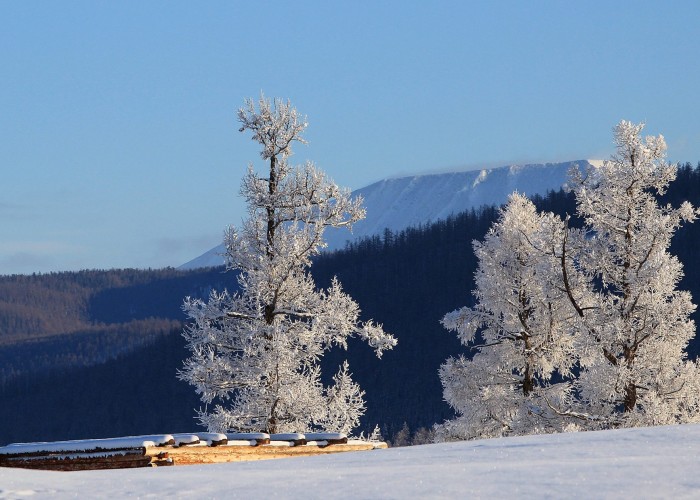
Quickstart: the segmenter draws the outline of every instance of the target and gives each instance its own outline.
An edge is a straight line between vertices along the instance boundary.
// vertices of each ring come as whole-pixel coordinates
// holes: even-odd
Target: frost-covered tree
[[[472,359],[461,357],[449,360],[440,370],[445,398],[459,416],[437,427],[438,439],[484,437],[518,433],[545,432],[566,428],[575,423],[579,429],[700,422],[700,371],[697,362],[687,360],[685,350],[696,329],[690,315],[695,309],[689,293],[676,289],[682,276],[682,264],[668,252],[673,234],[683,223],[695,221],[698,211],[686,202],[678,208],[659,205],[657,199],[676,177],[676,167],[665,162],[666,145],[662,136],[641,138],[642,126],[623,121],[614,128],[616,154],[601,166],[572,172],[570,182],[577,201],[577,211],[585,223],[584,230],[573,230],[551,214],[538,214],[532,203],[515,194],[483,241],[474,244],[479,263],[475,278],[476,305],[446,314],[442,325],[457,332],[462,342],[476,351]]]
[[[347,363],[343,364],[330,387],[323,387],[319,362],[325,351],[335,345],[346,348],[349,336],[360,336],[374,348],[378,356],[395,345],[397,341],[372,321],[360,322],[358,304],[343,291],[336,279],[327,290],[317,290],[308,271],[312,257],[324,247],[323,232],[327,227],[348,227],[364,217],[360,198],[351,199],[348,190],[339,188],[309,161],[301,167],[288,164],[294,142],[305,143],[302,133],[308,124],[288,102],[268,100],[261,96],[257,109],[252,99],[237,112],[242,131],[248,130],[262,147],[261,158],[268,163],[265,175],[258,175],[251,164],[240,190],[248,205],[248,218],[239,229],[230,227],[225,235],[227,269],[238,272],[239,291],[235,293],[213,291],[207,301],[187,297],[183,307],[192,322],[184,333],[191,354],[178,376],[193,385],[207,406],[199,415],[200,422],[213,431],[299,432],[314,429],[349,432],[364,412],[363,392],[351,379]]]
[[[580,361],[583,368],[577,384],[584,403],[600,417],[599,426],[624,426],[666,424],[698,420],[700,383],[697,364],[686,360],[685,350],[689,341],[695,334],[695,326],[689,315],[696,309],[689,293],[677,289],[682,273],[682,264],[668,252],[672,236],[682,223],[694,221],[698,213],[687,201],[678,208],[659,205],[657,199],[676,177],[676,166],[666,163],[666,145],[662,135],[642,138],[643,125],[622,121],[614,129],[616,153],[600,167],[574,173],[571,184],[576,196],[578,212],[584,219],[588,231],[587,250],[580,260],[580,268],[596,277],[595,306],[581,313],[586,327],[582,332]]]
[[[534,205],[524,195],[514,194],[482,242],[475,241],[473,245],[478,262],[475,278],[475,306],[461,308],[446,315],[441,322],[447,329],[456,331],[462,343],[475,351],[471,359],[462,356],[448,360],[439,370],[445,399],[457,411],[458,417],[437,427],[437,439],[489,437],[560,430],[566,423],[561,415],[552,409],[569,406],[571,369],[576,362],[574,342],[575,312],[561,288],[560,252],[566,235],[565,223],[553,214],[538,214]]]

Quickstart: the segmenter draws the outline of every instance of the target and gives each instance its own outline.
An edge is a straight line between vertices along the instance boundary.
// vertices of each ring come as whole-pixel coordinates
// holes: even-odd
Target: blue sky
[[[238,130],[234,112],[248,96],[288,97],[309,120],[308,146],[296,147],[296,161],[313,160],[341,185],[356,189],[388,176],[524,162],[606,158],[611,152],[611,128],[621,119],[646,122],[648,133],[666,135],[670,160],[700,162],[700,39],[697,34],[700,5],[696,1],[630,2],[500,1],[496,2],[330,1],[273,2],[83,1],[0,1],[0,261],[0,274],[103,268],[178,266],[219,243],[226,225],[239,223],[245,211],[237,189],[249,161],[260,165],[256,144]]]

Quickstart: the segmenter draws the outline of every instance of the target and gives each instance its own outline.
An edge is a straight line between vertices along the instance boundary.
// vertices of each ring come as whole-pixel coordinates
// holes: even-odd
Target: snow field
[[[700,425],[675,426],[529,436],[449,443],[301,458],[182,467],[60,473],[0,468],[0,498],[112,498],[170,496],[177,498],[421,498],[690,498],[700,497]]]

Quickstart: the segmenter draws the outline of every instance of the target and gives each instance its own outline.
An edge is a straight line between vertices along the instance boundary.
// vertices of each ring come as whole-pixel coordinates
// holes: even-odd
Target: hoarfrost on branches
[[[570,184],[576,198],[578,215],[585,221],[583,230],[573,229],[552,214],[539,214],[525,197],[514,194],[483,242],[473,243],[479,263],[475,278],[475,306],[448,313],[441,321],[446,328],[456,331],[462,343],[476,351],[471,360],[463,356],[449,360],[439,369],[446,401],[457,411],[458,417],[437,427],[437,439],[486,437],[510,434],[695,422],[700,421],[700,369],[697,362],[686,360],[686,348],[696,329],[689,315],[696,309],[688,292],[676,289],[682,275],[682,264],[668,252],[672,236],[683,223],[695,221],[698,211],[687,201],[677,208],[659,205],[657,199],[676,177],[676,166],[667,163],[664,136],[642,138],[643,125],[622,121],[614,129],[616,153],[601,166],[571,172]]]
[[[573,309],[558,287],[561,273],[557,253],[564,239],[565,223],[551,214],[540,215],[524,195],[513,194],[483,242],[473,242],[478,261],[474,294],[477,304],[447,314],[441,321],[446,328],[456,331],[462,343],[475,351],[472,360],[462,356],[448,360],[439,371],[445,399],[458,413],[458,417],[437,427],[437,439],[491,437],[505,435],[562,430],[562,418],[550,409],[548,401],[560,404],[570,398],[571,370],[575,362]]]
[[[698,212],[686,201],[678,208],[658,205],[657,199],[676,177],[677,167],[666,162],[666,144],[662,136],[641,137],[644,125],[621,121],[614,129],[616,153],[599,168],[573,172],[571,185],[576,196],[579,215],[583,217],[589,234],[587,252],[581,258],[581,270],[595,275],[600,285],[594,291],[595,307],[586,312],[581,339],[581,375],[577,383],[584,402],[601,416],[600,422],[607,426],[656,425],[698,421],[700,417],[698,365],[685,359],[685,349],[695,333],[695,326],[689,315],[696,309],[689,292],[676,289],[683,274],[680,261],[668,252],[673,234],[685,222],[693,222]]]
[[[255,141],[262,145],[261,157],[269,163],[265,176],[258,174],[251,164],[242,182],[241,193],[248,205],[248,217],[240,229],[230,227],[225,235],[227,269],[238,272],[239,293],[212,292],[208,301],[186,298],[183,308],[193,322],[184,332],[191,354],[178,376],[193,385],[205,403],[214,409],[201,411],[198,419],[212,431],[304,432],[319,428],[346,433],[356,426],[365,409],[362,390],[352,381],[347,363],[343,363],[331,387],[322,387],[319,362],[324,353],[334,345],[346,348],[348,337],[357,336],[367,341],[379,356],[396,344],[396,340],[373,321],[361,322],[359,307],[335,278],[327,290],[317,290],[308,271],[312,258],[324,247],[323,232],[328,227],[350,227],[365,216],[361,198],[351,199],[349,190],[340,188],[310,162],[302,166],[291,166],[288,162],[294,142],[305,143],[301,135],[308,124],[288,102],[277,99],[273,102],[261,96],[258,104],[249,99],[238,113],[242,131],[250,130]]]

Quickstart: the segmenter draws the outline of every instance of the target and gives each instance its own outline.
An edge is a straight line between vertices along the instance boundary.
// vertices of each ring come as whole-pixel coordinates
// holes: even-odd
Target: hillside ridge
[[[529,196],[545,194],[549,191],[558,190],[566,183],[569,170],[577,165],[584,169],[587,165],[600,165],[601,160],[577,160],[555,163],[517,164],[479,169],[436,173],[429,173],[387,178],[354,191],[353,196],[363,196],[367,217],[354,225],[351,233],[344,229],[328,230],[325,235],[329,250],[343,249],[346,243],[383,233],[385,229],[396,231],[445,219],[451,215],[482,206],[499,205],[505,202],[509,194],[516,190]],[[223,265],[224,244],[220,244],[178,268],[183,270]]]

